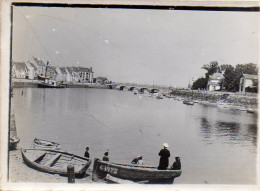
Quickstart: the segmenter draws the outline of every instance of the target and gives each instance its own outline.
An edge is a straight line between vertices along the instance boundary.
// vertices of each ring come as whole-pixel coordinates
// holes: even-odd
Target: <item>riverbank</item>
[[[243,110],[247,108],[257,108],[258,103],[258,99],[257,94],[250,94],[246,95],[230,92],[221,92],[213,91],[215,92],[206,91],[202,91],[192,90],[194,91],[188,90],[171,90],[168,94],[169,97],[180,97],[184,99],[192,99],[198,102],[198,103],[207,104],[215,106],[222,106],[224,107],[230,105],[234,108],[244,107],[240,109],[242,109]]]
[[[21,152],[18,148],[18,150],[14,150],[9,152],[9,178],[10,182],[26,182],[51,183],[67,183],[69,179],[65,176],[61,176],[57,174],[52,174],[39,171],[29,167],[24,163],[22,157]],[[90,169],[87,170],[86,177],[82,178],[77,178],[75,179],[75,183],[102,183],[100,182],[96,182],[92,181],[92,164],[90,168]]]

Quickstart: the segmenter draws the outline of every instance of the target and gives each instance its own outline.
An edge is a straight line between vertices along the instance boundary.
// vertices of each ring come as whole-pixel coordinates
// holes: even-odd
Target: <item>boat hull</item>
[[[65,152],[49,150],[39,149],[21,149],[22,156],[25,163],[29,166],[37,170],[44,172],[63,175],[67,175],[68,174],[67,170],[67,166],[69,165],[73,165],[74,167],[75,176],[84,176],[84,175],[86,171],[89,167],[91,163],[91,160],[87,158],[75,155]]]
[[[60,144],[50,141],[46,140],[42,140],[42,139],[35,138],[33,142],[33,145],[34,149],[43,149],[56,150],[60,150],[61,148]]]
[[[121,164],[105,162],[106,161],[100,161],[99,159],[95,159],[94,166],[93,175],[92,175],[94,180],[96,175],[100,174],[104,176],[104,175],[109,174],[113,176],[118,178],[136,181],[148,181],[153,182],[171,180],[172,182],[175,178],[180,176],[182,172],[181,170],[158,170],[157,167],[146,166],[130,165]]]
[[[194,101],[191,101],[185,100],[184,99],[183,104],[190,105],[194,105]]]
[[[13,138],[10,138],[9,143],[9,150],[16,150],[17,146],[18,142],[19,144],[20,139],[17,137]]]
[[[46,83],[38,83],[38,88],[65,88],[65,85],[54,85]]]

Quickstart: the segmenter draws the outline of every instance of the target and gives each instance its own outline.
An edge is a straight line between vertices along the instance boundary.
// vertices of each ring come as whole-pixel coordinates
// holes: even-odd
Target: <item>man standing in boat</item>
[[[85,152],[84,157],[89,158],[90,157],[89,154],[88,150],[89,152],[89,147],[86,147],[86,151]]]
[[[160,162],[158,168],[158,170],[166,170],[169,164],[170,151],[168,149],[169,145],[166,143],[163,144],[164,148],[160,150],[159,154],[160,158]]]

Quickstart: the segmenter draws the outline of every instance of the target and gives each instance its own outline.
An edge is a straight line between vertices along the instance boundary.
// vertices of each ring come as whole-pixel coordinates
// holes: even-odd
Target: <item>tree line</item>
[[[206,70],[205,77],[198,78],[192,85],[192,89],[206,89],[208,83],[210,79],[210,75],[211,75],[218,72],[222,72],[224,77],[224,79],[221,83],[222,90],[223,89],[227,91],[239,91],[239,87],[240,79],[243,74],[250,74],[257,75],[258,73],[258,69],[257,65],[253,63],[243,64],[237,64],[235,67],[231,65],[226,64],[220,65],[217,61],[213,61],[208,64],[202,65],[202,69]],[[258,85],[258,80],[255,80],[253,85],[256,86]]]

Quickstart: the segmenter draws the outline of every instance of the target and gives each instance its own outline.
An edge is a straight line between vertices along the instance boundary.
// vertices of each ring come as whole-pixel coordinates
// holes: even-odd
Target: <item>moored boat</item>
[[[192,105],[194,105],[194,101],[190,100],[183,100],[183,104]]]
[[[44,82],[38,82],[38,88],[65,88],[66,86],[60,82],[54,81],[46,81]]]
[[[22,156],[25,163],[29,166],[33,168],[44,172],[58,174],[65,175],[69,174],[67,172],[67,166],[70,165],[74,166],[74,171],[76,176],[83,176],[89,167],[92,161],[88,158],[83,157],[75,155],[70,153],[58,151],[51,150],[37,149],[21,149]]]
[[[175,178],[180,176],[182,172],[182,170],[158,170],[157,167],[125,164],[114,163],[110,162],[102,161],[96,158],[94,161],[94,164],[92,178],[95,181],[100,175],[103,176],[107,174],[109,174],[115,177],[122,179],[137,181],[145,181],[156,182],[169,181],[173,182]]]
[[[36,138],[33,141],[33,145],[34,149],[43,149],[56,150],[60,150],[61,148],[60,144],[59,143],[51,142],[53,141],[44,140]]]

